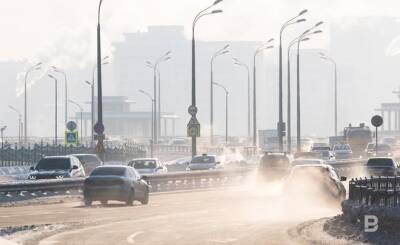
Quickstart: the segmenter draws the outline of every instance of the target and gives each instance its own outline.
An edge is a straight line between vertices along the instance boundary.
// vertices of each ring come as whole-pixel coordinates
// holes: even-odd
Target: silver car
[[[168,172],[167,168],[156,158],[141,158],[137,159],[134,159],[130,161],[129,160],[128,166],[130,166],[134,168],[139,174],[143,175],[147,175],[164,173]]]
[[[189,164],[187,168],[187,170],[207,170],[218,169],[223,167],[219,161],[217,161],[217,157],[214,155],[210,155],[204,154],[202,155],[193,157]]]

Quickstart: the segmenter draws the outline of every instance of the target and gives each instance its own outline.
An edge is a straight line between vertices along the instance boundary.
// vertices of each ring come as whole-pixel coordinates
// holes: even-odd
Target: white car
[[[221,162],[217,161],[217,157],[214,155],[210,155],[204,154],[202,155],[193,157],[189,164],[187,168],[187,170],[209,170],[222,168]]]
[[[335,159],[348,159],[352,158],[353,153],[349,144],[338,144],[333,147],[333,153],[335,157]]]
[[[130,161],[129,160],[128,166],[134,167],[137,172],[142,175],[157,174],[164,173],[168,172],[167,168],[156,158],[140,158],[138,159],[134,159]]]

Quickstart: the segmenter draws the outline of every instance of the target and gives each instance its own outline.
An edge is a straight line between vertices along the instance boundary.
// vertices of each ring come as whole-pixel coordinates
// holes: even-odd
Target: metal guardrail
[[[144,177],[152,187],[152,192],[160,192],[178,190],[204,188],[229,185],[238,181],[246,177],[253,169],[249,169],[245,169],[227,170],[223,171],[219,170],[200,171],[173,173],[150,175]],[[33,192],[62,191],[77,189],[82,189],[83,187],[85,178],[76,178],[74,179],[37,180],[31,180],[27,181],[3,184],[0,184],[0,194],[6,195],[10,193]]]
[[[29,145],[26,147],[19,147],[16,145],[8,145],[2,149],[0,149],[0,167],[25,166],[36,162],[44,156],[54,156],[74,154],[92,154],[95,152],[95,148],[84,146],[77,146],[77,147],[61,145],[53,145],[40,143],[42,144],[37,144]],[[145,157],[146,152],[143,146],[135,144],[128,144],[119,147],[107,148],[105,150],[105,161],[124,161],[140,157]]]
[[[400,176],[382,176],[378,177],[373,177],[361,179],[353,179],[349,181],[349,200],[368,206],[372,205],[390,207],[396,207],[400,206]]]

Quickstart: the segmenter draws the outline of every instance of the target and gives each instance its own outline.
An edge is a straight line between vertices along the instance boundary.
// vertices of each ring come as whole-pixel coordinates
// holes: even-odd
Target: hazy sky
[[[96,28],[98,0],[14,0],[10,1],[0,0],[0,28],[1,32],[0,47],[0,61],[9,60],[27,60],[33,62],[41,61],[45,63],[61,67],[69,73],[84,69],[90,72],[95,60],[96,44]],[[285,41],[318,21],[323,20],[326,24],[321,28],[327,32],[313,40],[305,44],[305,48],[327,48],[329,43],[329,24],[344,17],[371,16],[398,16],[399,0],[257,0],[225,0],[215,8],[223,9],[224,13],[202,19],[197,28],[197,37],[204,40],[265,40],[273,37],[277,39],[280,26],[285,21],[306,7],[310,11],[304,16],[308,21],[298,28],[293,28],[288,31]],[[148,25],[184,25],[188,37],[193,18],[196,13],[210,4],[214,0],[148,0],[144,1],[130,0],[104,0],[102,11],[102,33],[103,55],[109,55],[111,51],[111,43],[123,39],[123,33],[141,30],[145,31]],[[373,107],[382,100],[380,96],[373,103]],[[385,96],[390,93],[390,89],[383,88]],[[395,44],[391,49],[394,53],[398,51]],[[21,78],[17,85],[20,89],[22,82]],[[15,81],[8,81],[13,87]],[[0,111],[9,110],[3,106]],[[368,87],[364,90],[374,91]]]
[[[0,41],[0,60],[13,59],[30,59],[52,57],[52,61],[61,65],[83,66],[88,59],[93,60],[94,54],[97,0],[16,0],[10,1],[0,0],[2,2],[0,10],[0,29],[2,33]],[[305,7],[310,11],[306,16],[310,21],[306,26],[320,20],[330,22],[343,16],[396,15],[400,3],[395,0],[301,0],[225,0],[217,6],[224,10],[223,14],[201,20],[205,22],[212,22],[213,25],[199,25],[199,38],[218,40],[261,40],[277,35],[278,28],[285,19],[296,14]],[[110,42],[121,38],[123,32],[145,30],[146,26],[166,24],[184,25],[188,31],[194,14],[212,2],[212,0],[148,0],[144,1],[132,0],[104,0],[102,19],[104,35],[104,49],[109,48]],[[322,38],[321,45],[327,41]]]

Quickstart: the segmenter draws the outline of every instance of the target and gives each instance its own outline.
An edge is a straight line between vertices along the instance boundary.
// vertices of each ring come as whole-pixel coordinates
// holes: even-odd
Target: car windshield
[[[200,156],[198,157],[194,157],[191,162],[192,163],[215,163],[215,157],[213,156]]]
[[[90,176],[124,176],[126,172],[126,168],[120,167],[101,167],[93,170]]]
[[[40,160],[36,166],[36,170],[67,170],[71,169],[70,159],[68,158],[44,158]]]
[[[367,166],[390,166],[390,167],[394,166],[392,159],[388,158],[371,158],[373,159],[369,159],[367,163]]]
[[[132,161],[132,163],[130,165],[134,167],[136,169],[152,169],[156,168],[156,164],[157,165],[155,160],[134,160],[136,161]]]

